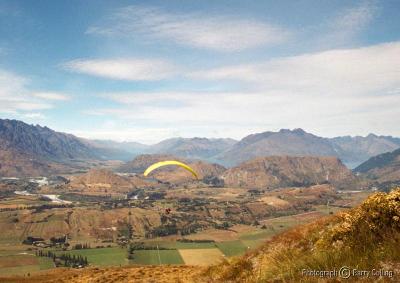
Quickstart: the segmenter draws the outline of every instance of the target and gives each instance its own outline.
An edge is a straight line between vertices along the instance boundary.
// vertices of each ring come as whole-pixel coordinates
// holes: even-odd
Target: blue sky
[[[150,144],[173,136],[192,137],[196,136],[241,138],[249,133],[299,127],[322,136],[381,134],[399,136],[400,94],[400,1],[139,1],[0,1],[0,118],[13,118],[90,138],[139,141]]]

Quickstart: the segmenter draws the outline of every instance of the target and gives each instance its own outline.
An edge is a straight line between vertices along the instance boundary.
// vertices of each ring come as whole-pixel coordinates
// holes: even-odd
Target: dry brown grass
[[[128,267],[102,268],[89,268],[80,270],[60,268],[48,272],[28,277],[0,278],[0,282],[9,283],[23,283],[27,282],[32,283],[90,283],[116,282],[161,283],[168,283],[172,282],[189,283],[196,282],[196,278],[202,269],[198,267],[186,266],[132,266]]]
[[[216,264],[221,262],[223,258],[223,254],[222,253],[219,249],[215,248],[216,249],[180,249],[179,252],[185,263],[189,265],[204,266],[208,266],[212,264]]]
[[[19,255],[15,256],[4,256],[0,257],[0,268],[11,267],[29,265],[36,265],[38,262],[37,258],[34,256],[27,256],[23,255],[17,256]]]

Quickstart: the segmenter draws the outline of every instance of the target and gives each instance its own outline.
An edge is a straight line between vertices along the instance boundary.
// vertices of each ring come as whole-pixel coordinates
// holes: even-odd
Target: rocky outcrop
[[[338,158],[334,157],[304,157],[282,156],[270,156],[272,157],[257,158],[243,163],[236,167],[230,168],[221,175],[225,182],[225,186],[253,188],[264,188],[262,189],[295,186],[308,186],[316,184],[330,183],[338,187],[341,187],[355,181],[355,178],[350,170],[346,168]]]

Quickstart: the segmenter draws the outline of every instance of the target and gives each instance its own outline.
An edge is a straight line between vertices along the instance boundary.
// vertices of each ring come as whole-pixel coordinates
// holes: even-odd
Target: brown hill
[[[107,190],[108,193],[115,192],[122,193],[127,192],[136,187],[129,178],[117,175],[108,170],[104,169],[92,169],[84,174],[79,176],[73,177],[69,185],[70,188],[76,190],[84,190],[85,192],[92,191],[102,191]],[[109,192],[108,189],[112,189]]]
[[[216,177],[223,173],[226,169],[222,166],[217,164],[212,164],[202,161],[191,161],[171,155],[163,154],[144,154],[138,156],[133,160],[118,168],[117,171],[141,174],[152,164],[160,161],[171,160],[176,160],[184,162],[193,168],[198,175],[200,180],[206,176],[214,176]],[[193,177],[190,172],[180,167],[174,166],[166,166],[153,171],[150,176],[164,182],[179,183],[189,182],[193,180]]]
[[[0,176],[12,177],[15,176],[35,176],[46,175],[50,172],[51,166],[47,163],[42,161],[36,160],[27,154],[21,153],[15,150],[11,149],[0,149]]]
[[[355,178],[349,169],[344,166],[338,158],[334,157],[301,157],[279,156],[270,156],[272,157],[257,158],[243,163],[236,167],[229,169],[222,174],[226,186],[256,188],[273,188],[291,186],[309,186],[314,184],[331,183],[339,187],[350,182],[355,181]]]
[[[68,165],[62,164],[45,160],[17,150],[12,148],[0,148],[0,176],[9,177],[24,177],[45,176],[49,175],[53,173],[62,172],[66,172],[72,169]]]
[[[170,167],[168,171],[164,170],[155,171],[152,174],[153,177],[164,182],[168,182],[178,184],[176,183],[181,183],[193,181],[193,177],[191,173],[184,169],[180,167]],[[194,162],[189,162],[188,165],[192,167],[197,174],[200,180],[207,176],[210,177],[210,176],[217,177],[221,175],[226,169],[222,166],[217,164],[213,164],[207,163],[203,161],[196,161]]]
[[[391,152],[385,153],[371,158],[356,168],[355,171],[356,172],[362,173],[369,178],[374,180],[379,183],[393,183],[400,182],[400,149]]]
[[[73,242],[77,239],[112,239],[118,229],[125,228],[129,220],[136,234],[143,236],[149,228],[161,225],[160,216],[158,212],[146,209],[136,208],[122,208],[103,211],[95,208],[83,207],[85,208],[64,208],[44,210],[39,212],[33,213],[28,210],[21,210],[14,214],[14,217],[19,220],[17,224],[10,221],[6,218],[0,219],[0,224],[3,230],[2,235],[6,237],[14,238],[23,240],[27,236],[41,237],[45,239],[49,239],[55,236],[59,237],[68,233]],[[128,215],[131,211],[131,216]]]
[[[172,155],[164,154],[143,154],[136,157],[132,160],[133,161],[128,162],[117,169],[118,172],[129,173],[143,173],[146,169],[148,167],[152,164],[160,161],[169,160],[178,160],[184,162],[186,161],[182,158],[178,158]],[[165,168],[162,169],[165,170]]]

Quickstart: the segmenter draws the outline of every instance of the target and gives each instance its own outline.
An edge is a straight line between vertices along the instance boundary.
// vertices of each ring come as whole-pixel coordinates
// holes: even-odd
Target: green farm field
[[[39,271],[54,268],[54,264],[50,259],[46,258],[39,258],[32,254],[23,254],[10,251],[0,253],[0,274],[5,276],[20,275],[25,275],[32,274]]]
[[[127,250],[119,247],[115,247],[113,248],[99,248],[89,249],[75,250],[63,252],[57,252],[57,254],[63,254],[80,255],[87,258],[90,264],[96,266],[120,266],[129,264],[127,257]]]
[[[165,264],[185,264],[185,263],[182,258],[178,251],[179,250],[138,250],[134,252],[132,261],[131,259],[129,263],[138,264],[154,265]]]

